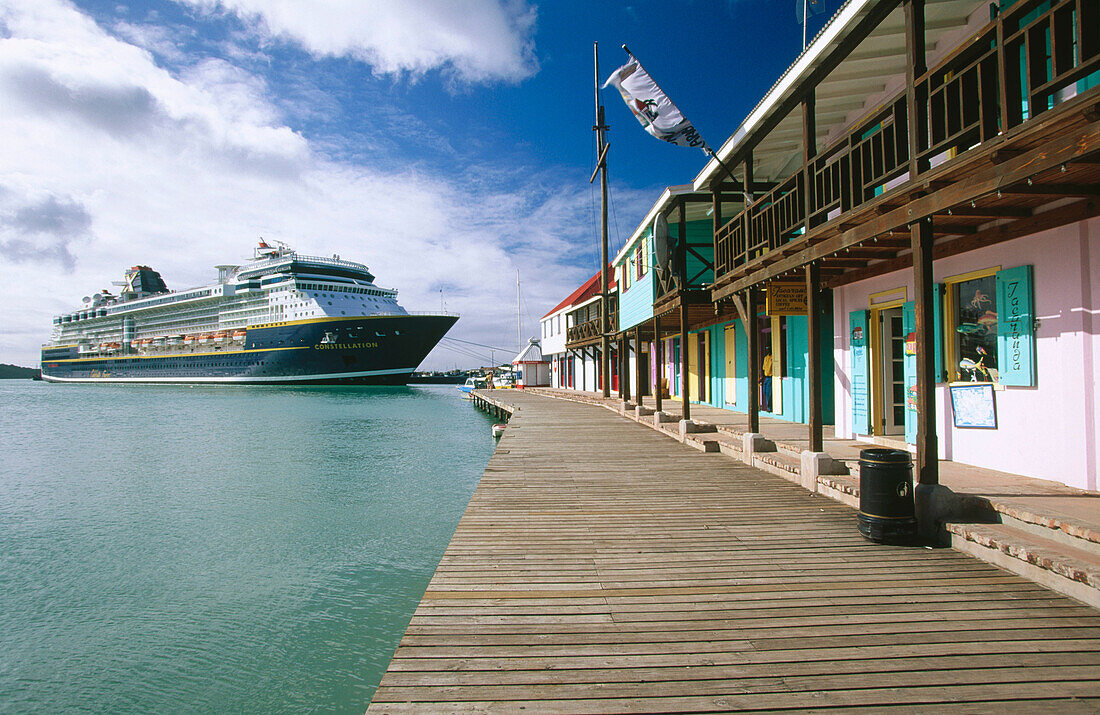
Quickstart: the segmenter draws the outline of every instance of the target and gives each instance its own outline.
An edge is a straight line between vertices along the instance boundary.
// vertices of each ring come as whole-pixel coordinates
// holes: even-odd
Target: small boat
[[[209,333],[204,333],[199,336],[199,343],[207,343],[211,341],[213,336]]]
[[[233,330],[232,339],[235,341],[242,341],[246,338],[247,331],[243,329]]]
[[[488,384],[487,379],[483,377],[469,377],[464,384],[458,387],[459,390],[468,394],[477,389],[485,389]]]
[[[213,339],[220,342],[227,340],[228,336],[227,331],[219,331],[213,334]]]
[[[177,345],[181,343],[183,339],[183,335],[171,335],[167,337],[167,345]]]
[[[133,339],[130,343],[130,347],[134,349],[136,349],[141,345],[141,341],[138,339]]]
[[[497,423],[492,426],[492,434],[495,439],[500,439],[504,432],[506,425]]]
[[[183,339],[183,345],[193,345],[197,338],[193,335],[186,335]]]

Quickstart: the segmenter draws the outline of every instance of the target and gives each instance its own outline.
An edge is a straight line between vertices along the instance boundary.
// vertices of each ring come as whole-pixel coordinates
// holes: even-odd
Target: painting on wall
[[[951,385],[950,389],[955,428],[969,428],[996,429],[997,425],[994,386],[988,383],[972,384]]]

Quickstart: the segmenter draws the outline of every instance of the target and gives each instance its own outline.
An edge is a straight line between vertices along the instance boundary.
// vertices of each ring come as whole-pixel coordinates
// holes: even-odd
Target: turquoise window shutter
[[[1024,265],[996,272],[996,283],[998,319],[997,334],[997,363],[1000,384],[1014,386],[1036,386],[1034,318],[1033,270],[1031,265]]]
[[[934,368],[936,382],[946,382],[947,378],[945,369],[943,316],[944,294],[945,285],[937,282],[933,287],[933,300],[932,305],[934,338],[933,342],[934,358]]]
[[[851,357],[852,361],[851,374],[851,386],[853,431],[860,435],[870,435],[869,350],[869,310],[858,310],[850,313],[849,320]]]
[[[904,370],[905,400],[904,420],[905,434],[905,442],[915,444],[917,433],[917,416],[916,405],[917,393],[916,347],[915,302],[910,301],[903,304],[902,309],[902,316],[903,332],[905,337],[903,366]]]

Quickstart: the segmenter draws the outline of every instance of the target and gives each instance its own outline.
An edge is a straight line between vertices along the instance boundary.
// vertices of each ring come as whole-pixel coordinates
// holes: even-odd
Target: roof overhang
[[[876,97],[904,86],[906,62],[905,31],[902,3],[897,0],[850,0],[842,5],[805,50],[782,75],[716,153],[734,172],[742,172],[740,164],[750,149],[753,153],[754,181],[775,181],[785,178],[802,160],[802,117],[797,105],[814,89],[818,149],[826,145],[834,135],[878,108]],[[989,19],[986,0],[925,0],[926,47],[930,65]],[[725,172],[712,157],[697,175],[691,187],[696,191],[709,190],[713,181]]]

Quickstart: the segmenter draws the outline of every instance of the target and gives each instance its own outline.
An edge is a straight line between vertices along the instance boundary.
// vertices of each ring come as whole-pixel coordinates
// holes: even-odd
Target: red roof
[[[558,312],[563,309],[572,305],[584,302],[599,294],[600,290],[600,286],[601,272],[598,272],[583,284],[541,318],[544,319]],[[610,265],[608,269],[609,277],[609,284],[608,288],[609,292],[616,287],[616,282],[614,278],[614,269]]]

